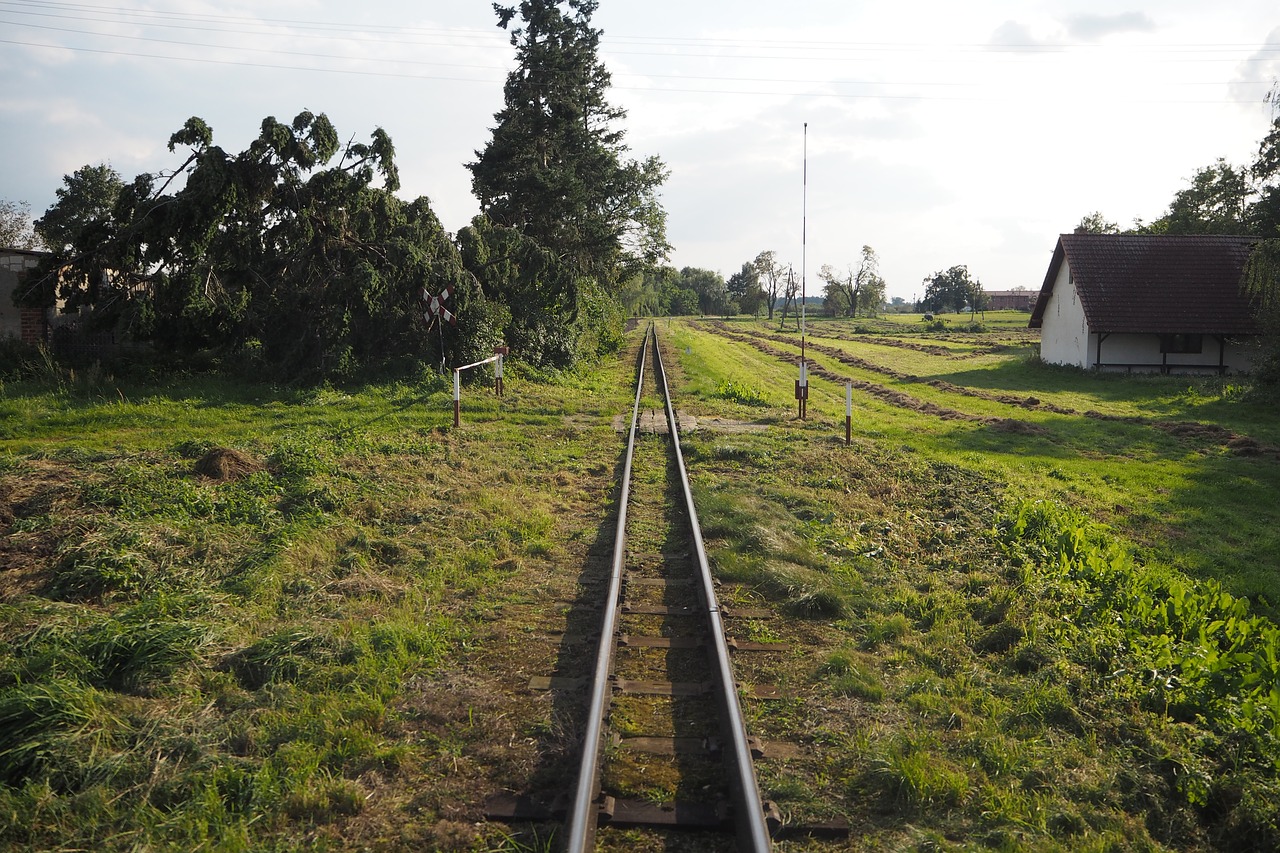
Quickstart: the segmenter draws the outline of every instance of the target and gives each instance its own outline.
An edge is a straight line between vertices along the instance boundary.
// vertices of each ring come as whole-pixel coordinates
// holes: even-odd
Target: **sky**
[[[856,269],[864,244],[875,249],[889,296],[916,299],[932,273],[962,264],[989,290],[1040,287],[1057,237],[1094,211],[1123,226],[1158,218],[1196,171],[1222,158],[1238,166],[1252,163],[1273,116],[1264,98],[1280,78],[1280,7],[1272,0],[1132,0],[865,2],[854,0],[737,0],[732,4],[663,0],[601,0],[592,22],[603,31],[601,57],[613,75],[611,101],[629,112],[622,125],[633,157],[660,156],[671,172],[662,192],[674,265],[707,268],[729,276],[766,249],[804,275],[808,294],[821,293],[820,268]],[[395,143],[404,199],[427,195],[445,227],[455,232],[478,213],[465,166],[488,141],[514,54],[488,0],[367,0],[359,5],[322,0],[55,2],[0,0],[0,199],[27,202],[37,217],[53,203],[64,176],[84,165],[109,164],[125,178],[177,168],[185,153],[167,151],[167,139],[193,115],[212,126],[216,144],[233,153],[245,149],[267,115],[286,121],[303,110],[327,113],[342,138],[364,141],[381,126]]]

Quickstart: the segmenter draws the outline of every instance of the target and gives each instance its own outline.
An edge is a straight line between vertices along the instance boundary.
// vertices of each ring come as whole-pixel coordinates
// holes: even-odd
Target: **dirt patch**
[[[1219,425],[1193,422],[1154,422],[1152,426],[1174,437],[1225,447],[1233,454],[1246,457],[1260,457],[1268,455],[1280,455],[1280,448],[1263,443],[1254,438],[1236,433]]]
[[[770,424],[715,417],[695,418],[692,429],[718,433],[735,434],[758,432],[763,432],[769,429]],[[682,425],[682,429],[689,430]]]
[[[231,448],[214,448],[198,459],[194,467],[195,473],[205,478],[221,482],[233,481],[265,469],[265,465],[254,457]]]
[[[45,584],[49,567],[57,548],[52,539],[31,534],[20,536],[12,535],[7,526],[0,527],[0,566],[0,601],[11,601],[34,592]]]
[[[47,459],[27,462],[0,479],[0,601],[9,601],[33,592],[45,584],[49,567],[56,552],[59,535],[39,524],[33,530],[14,531],[15,523],[28,518],[60,515],[58,507],[67,506],[74,498],[78,476],[75,471],[62,464]]]
[[[1228,441],[1226,446],[1235,454],[1241,456],[1260,456],[1267,452],[1267,448],[1253,438],[1242,436],[1238,436]]]
[[[1234,434],[1219,425],[1190,422],[1157,422],[1155,426],[1165,432],[1176,437],[1201,439],[1225,444],[1235,438]]]
[[[1043,435],[1048,433],[1047,429],[1035,424],[1011,418],[1004,418],[990,424],[991,428],[997,431],[1013,434],[1032,435]]]

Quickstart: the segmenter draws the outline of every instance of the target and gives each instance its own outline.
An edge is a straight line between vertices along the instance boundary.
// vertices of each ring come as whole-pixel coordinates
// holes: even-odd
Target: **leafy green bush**
[[[1221,734],[1251,738],[1256,755],[1280,767],[1280,626],[1251,612],[1249,601],[1227,594],[1215,580],[1191,580],[1163,567],[1140,564],[1101,529],[1074,511],[1046,501],[1023,502],[998,531],[1008,553],[1029,570],[1043,588],[1038,595],[1050,614],[1042,629],[1068,649],[1074,649],[1080,662],[1144,689],[1147,701],[1176,719],[1194,721]]]
[[[769,403],[758,386],[750,385],[731,379],[725,379],[720,382],[716,391],[716,397],[749,406],[758,407],[767,407]]]

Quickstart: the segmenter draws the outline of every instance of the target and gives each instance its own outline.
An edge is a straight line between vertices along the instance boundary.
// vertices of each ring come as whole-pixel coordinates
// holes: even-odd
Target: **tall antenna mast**
[[[802,343],[802,358],[804,354],[805,331],[806,289],[807,231],[807,121],[803,126],[803,156],[802,179],[802,283],[801,318],[800,328]]]
[[[799,418],[806,419],[808,391],[806,347],[806,303],[807,299],[806,286],[807,242],[807,122],[803,124],[802,189],[802,260],[801,287],[802,291],[800,319],[801,347],[801,354],[796,392]]]

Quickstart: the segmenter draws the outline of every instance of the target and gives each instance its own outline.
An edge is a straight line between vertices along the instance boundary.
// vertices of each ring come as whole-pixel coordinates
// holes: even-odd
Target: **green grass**
[[[978,424],[944,420],[855,391],[853,427],[855,435],[910,448],[929,457],[994,475],[1026,496],[1049,498],[1078,506],[1150,550],[1151,556],[1202,578],[1213,578],[1265,608],[1280,605],[1280,575],[1271,568],[1280,549],[1280,517],[1256,508],[1277,506],[1273,496],[1280,492],[1280,467],[1273,459],[1280,444],[1280,425],[1266,406],[1241,400],[1221,378],[1100,375],[1046,366],[1014,352],[995,356],[985,366],[894,347],[880,347],[829,337],[823,342],[902,374],[931,377],[990,395],[1028,396],[1073,412],[1066,414],[975,398],[845,365],[820,353],[813,357],[841,375],[878,384],[920,400],[986,418],[1017,420],[1035,429],[1019,434]],[[735,353],[750,364],[764,395],[789,392],[795,368],[747,346],[692,329],[676,339],[695,354],[687,357],[691,371],[708,377],[690,389],[704,397],[717,376],[729,376]],[[810,424],[843,434],[844,386],[814,377],[809,404]],[[1210,425],[1274,448],[1260,456],[1238,455],[1212,436],[1180,435],[1123,419]],[[814,331],[835,333],[852,321],[826,321]],[[798,356],[798,337],[793,346],[771,343]],[[738,323],[744,331],[761,327]]]
[[[435,761],[495,737],[491,725],[459,725],[433,708],[449,690],[425,686],[459,663],[490,614],[537,594],[529,574],[546,573],[584,531],[578,505],[601,496],[616,438],[597,406],[619,377],[609,374],[561,376],[542,386],[508,380],[508,398],[497,400],[480,385],[464,389],[464,427],[453,429],[451,403],[443,381],[300,391],[205,379],[117,388],[104,380],[6,383],[0,401],[0,488],[11,563],[0,613],[0,849],[295,849],[325,837],[339,847],[344,824],[363,820],[368,844],[407,790],[420,799],[424,838],[456,835],[429,818],[447,786],[422,781]],[[200,477],[195,464],[209,449],[230,447],[254,461],[257,470],[224,482]],[[490,791],[500,783],[468,781]],[[565,422],[582,416],[589,429]],[[482,799],[466,786],[462,799]]]
[[[574,672],[612,542],[613,478],[623,446],[611,420],[630,409],[632,364],[622,357],[593,372],[534,376],[512,364],[503,400],[479,385],[463,390],[463,426],[454,429],[449,388],[439,380],[298,391],[202,378],[120,385],[99,373],[6,383],[0,391],[0,530],[0,849],[333,849],[543,850],[554,846],[552,825],[504,827],[481,820],[482,802],[494,791],[561,790],[579,727],[575,701],[528,691],[529,676]],[[781,617],[734,620],[737,637],[789,647],[734,657],[742,684],[777,684],[787,698],[745,706],[753,736],[807,746],[801,758],[759,766],[763,785],[791,819],[850,819],[850,850],[1258,850],[1280,843],[1280,666],[1275,663],[1280,467],[1273,454],[1238,455],[1219,436],[1116,419],[1205,424],[1280,447],[1275,415],[1216,378],[1094,376],[1031,362],[1025,316],[988,316],[982,332],[927,332],[918,317],[811,321],[811,341],[868,361],[874,370],[812,354],[832,371],[989,422],[950,419],[856,389],[853,444],[844,445],[844,385],[814,377],[807,421],[795,419],[795,364],[685,321],[666,327],[681,410],[730,423],[682,435],[709,552],[729,607],[768,607]],[[202,478],[195,465],[212,448],[234,448],[255,464],[236,480]],[[736,331],[776,336],[778,325],[734,320]],[[635,849],[639,834],[611,833],[609,849]],[[1068,413],[991,399],[1033,396]],[[798,335],[767,343],[798,356]],[[624,707],[620,721],[646,734]],[[790,840],[779,849],[825,849]]]
[[[809,792],[822,802],[840,779],[849,802],[876,802],[885,819],[867,845],[969,849],[953,839],[998,849],[1265,849],[1280,840],[1280,813],[1272,803],[1280,770],[1280,672],[1276,664],[1276,502],[1280,476],[1274,456],[1237,456],[1215,435],[1159,430],[1148,422],[1205,422],[1268,444],[1279,444],[1273,418],[1219,382],[1172,377],[1098,377],[1046,368],[1013,350],[987,364],[854,341],[834,323],[822,325],[823,340],[902,375],[916,373],[926,359],[941,378],[965,388],[1026,393],[1079,408],[1075,414],[1026,409],[934,388],[813,356],[839,372],[972,414],[1018,418],[1045,430],[1026,433],[955,421],[855,392],[854,446],[843,446],[843,387],[815,377],[807,423],[786,416],[776,433],[689,437],[703,523],[713,560],[725,577],[749,582],[786,608],[793,585],[775,579],[796,563],[817,580],[830,578],[844,608],[826,622],[825,649],[807,657],[826,715],[761,709],[752,722],[759,730],[804,728],[813,738],[842,744],[821,772],[829,787]],[[763,389],[789,387],[794,365],[694,324],[677,336],[688,372],[705,375],[700,388],[712,387],[722,365],[750,359]],[[893,818],[909,814],[921,834],[901,833]],[[1147,419],[1146,424],[1086,416],[1085,411]]]

